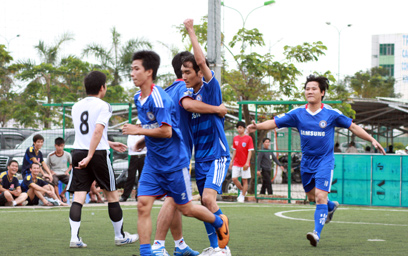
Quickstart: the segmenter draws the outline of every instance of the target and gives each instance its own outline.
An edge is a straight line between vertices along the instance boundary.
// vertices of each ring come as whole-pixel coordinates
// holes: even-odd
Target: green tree
[[[99,44],[95,43],[87,45],[83,52],[83,56],[93,56],[100,62],[96,67],[100,69],[108,70],[113,76],[113,80],[111,82],[111,86],[119,85],[122,80],[123,82],[125,76],[129,81],[130,77],[130,66],[132,62],[132,57],[134,52],[143,48],[151,48],[152,44],[148,41],[142,38],[133,39],[126,41],[122,47],[121,44],[121,36],[114,26],[111,30],[112,43],[109,49],[108,49]]]
[[[13,71],[9,66],[9,65],[13,59],[9,52],[6,49],[5,45],[0,45],[0,127],[4,127],[8,121],[12,118],[12,113],[13,115],[15,105],[13,104],[15,99],[16,95],[12,90],[13,86],[13,79],[12,75]]]
[[[369,70],[356,72],[353,76],[346,77],[345,82],[354,93],[353,93],[356,97],[363,98],[388,97],[396,97],[394,90],[395,79],[389,75],[387,70],[381,67],[374,67]]]

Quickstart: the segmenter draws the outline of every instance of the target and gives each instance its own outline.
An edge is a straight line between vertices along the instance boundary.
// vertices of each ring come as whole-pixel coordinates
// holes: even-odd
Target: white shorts
[[[242,177],[242,179],[250,179],[251,177],[251,171],[249,166],[247,170],[243,170],[243,167],[233,166],[232,169],[232,178]]]

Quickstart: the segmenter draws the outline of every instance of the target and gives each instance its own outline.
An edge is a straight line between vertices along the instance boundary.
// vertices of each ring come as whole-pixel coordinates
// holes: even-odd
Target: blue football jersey
[[[172,172],[180,170],[183,168],[188,167],[189,163],[186,147],[185,147],[181,133],[177,125],[176,118],[176,112],[174,104],[170,96],[160,87],[152,84],[151,94],[140,102],[140,91],[135,94],[134,99],[138,112],[138,117],[141,122],[143,128],[148,129],[152,129],[160,127],[164,124],[169,124],[172,128],[172,138],[157,138],[145,136],[145,139],[147,150],[145,161],[145,167],[157,172]]]
[[[167,92],[173,101],[175,105],[176,113],[176,121],[180,130],[182,134],[184,143],[187,148],[188,159],[191,159],[192,152],[193,146],[193,138],[191,126],[191,119],[192,113],[185,110],[180,104],[180,100],[188,94],[192,95],[192,89],[185,88],[187,87],[183,79],[177,79],[173,84],[165,89],[165,92]]]
[[[204,114],[192,113],[192,127],[195,151],[195,162],[202,162],[211,161],[219,158],[223,156],[230,156],[228,143],[224,131],[224,119],[215,114]],[[198,92],[193,94],[194,99],[211,105],[218,106],[222,104],[222,95],[219,83],[214,76],[214,72],[212,71],[213,78],[208,83],[204,81],[203,85]]]
[[[308,109],[308,104],[289,111],[288,113],[279,115],[274,118],[276,124],[278,128],[287,127],[296,127],[300,134],[302,155],[301,166],[301,171],[305,172],[314,173],[322,168],[332,170],[334,169],[334,143],[335,127],[349,128],[352,123],[352,119],[345,116],[338,110],[334,109],[330,106],[325,104],[317,111],[313,113]]]

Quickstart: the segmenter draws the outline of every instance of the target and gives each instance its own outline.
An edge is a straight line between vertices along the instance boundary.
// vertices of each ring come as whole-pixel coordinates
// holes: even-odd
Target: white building
[[[389,34],[385,35],[372,35],[372,67],[380,66],[388,70],[390,75],[395,77],[396,82],[394,87],[396,94],[401,94],[403,99],[408,99],[408,34]]]

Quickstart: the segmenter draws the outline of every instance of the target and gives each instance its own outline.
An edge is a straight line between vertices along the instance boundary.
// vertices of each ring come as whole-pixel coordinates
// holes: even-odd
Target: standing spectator
[[[119,201],[119,196],[117,191],[115,179],[109,156],[110,148],[123,153],[126,149],[126,145],[121,143],[108,141],[108,136],[107,134],[109,121],[112,115],[112,109],[111,105],[102,100],[107,93],[106,75],[99,71],[92,71],[85,77],[84,81],[87,97],[75,103],[72,109],[72,119],[74,124],[75,134],[75,139],[72,154],[73,169],[67,191],[74,192],[74,201],[71,205],[69,216],[69,220],[71,231],[70,248],[83,248],[87,246],[79,236],[79,232],[81,223],[82,207],[85,202],[86,196],[95,180],[103,190],[108,202],[108,213],[114,229],[114,243],[118,246],[134,243],[138,240],[138,234],[131,234],[123,231],[123,213]]]
[[[68,202],[64,195],[66,191],[66,187],[60,194],[58,188],[58,183],[60,180],[63,184],[67,185],[69,181],[69,173],[72,168],[72,162],[71,153],[64,151],[65,142],[63,138],[59,137],[55,139],[55,151],[51,152],[47,157],[46,163],[51,171],[52,175],[52,185],[54,186],[55,192],[58,198],[64,202]]]
[[[42,147],[44,142],[44,138],[41,134],[36,134],[33,138],[33,145],[27,148],[27,149],[24,156],[22,168],[22,175],[23,179],[28,175],[32,173],[30,173],[31,163],[35,163],[39,164],[40,168],[40,172],[44,178],[49,180],[51,183],[52,179],[52,175],[47,165],[44,161],[42,153],[40,150]],[[45,169],[47,173],[48,174],[44,173],[43,169]]]
[[[124,187],[124,191],[119,201],[124,203],[128,199],[131,194],[134,185],[136,180],[136,173],[138,170],[138,180],[140,180],[141,175],[144,164],[146,152],[146,146],[140,152],[135,148],[138,141],[144,138],[144,136],[138,135],[129,135],[127,140],[128,152],[130,156],[130,160],[128,170],[128,175]],[[139,119],[137,123],[141,124],[140,123]]]
[[[59,200],[55,194],[53,186],[49,184],[40,177],[38,176],[40,172],[41,166],[37,163],[32,163],[30,169],[30,174],[25,177],[22,183],[28,188],[27,192],[28,196],[28,205],[38,205],[40,200],[41,200],[44,206],[53,206],[53,203],[49,202],[45,197],[45,195],[55,200],[59,205],[64,206],[68,205]]]
[[[268,194],[272,196],[273,192],[271,180],[271,171],[273,168],[272,161],[274,161],[282,170],[283,172],[284,168],[282,164],[281,164],[275,155],[271,152],[259,152],[258,155],[258,167],[259,169],[258,174],[262,174],[262,185],[261,189],[260,194],[265,194],[265,193],[267,189]],[[265,150],[269,150],[271,141],[268,137],[263,139],[263,144],[262,149]]]
[[[15,176],[18,170],[18,163],[15,159],[8,162],[7,171],[0,173],[0,206],[9,205],[15,206],[18,205],[25,205],[29,202],[26,201],[27,197],[27,193],[22,193],[22,191],[18,180],[16,176]]]
[[[352,140],[349,144],[349,146],[346,151],[345,153],[358,153],[358,151],[356,147],[355,146],[355,142],[353,141]]]
[[[245,197],[248,187],[248,181],[251,177],[250,164],[253,149],[254,150],[252,138],[245,134],[245,122],[239,121],[236,126],[237,132],[238,130],[238,135],[233,138],[233,143],[232,147],[234,151],[231,159],[231,163],[232,163],[229,167],[230,171],[232,168],[232,179],[234,183],[241,192],[236,201],[241,202],[241,203],[245,201]],[[240,182],[239,183],[238,177],[242,177],[242,186]]]
[[[339,149],[339,144],[337,141],[334,148],[334,153],[341,153],[342,152],[340,148]]]

